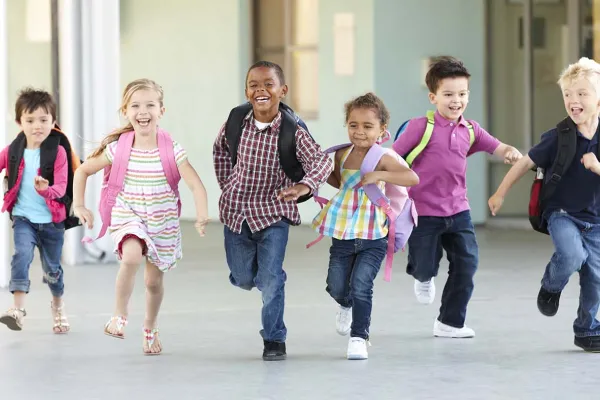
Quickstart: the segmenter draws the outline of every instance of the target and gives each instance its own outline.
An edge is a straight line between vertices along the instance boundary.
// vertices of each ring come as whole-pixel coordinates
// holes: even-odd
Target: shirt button
[[[452,136],[453,137],[455,137],[457,135],[453,133]]]
[[[454,123],[450,123],[450,126],[454,126]]]

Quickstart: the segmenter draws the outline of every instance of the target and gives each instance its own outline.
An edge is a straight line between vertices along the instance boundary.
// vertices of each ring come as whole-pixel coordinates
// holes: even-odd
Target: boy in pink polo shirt
[[[467,197],[466,180],[467,157],[473,153],[484,151],[502,158],[508,163],[513,163],[522,157],[520,152],[513,147],[502,143],[488,133],[476,122],[464,119],[463,114],[469,101],[469,73],[462,62],[452,57],[439,57],[426,74],[426,83],[429,90],[429,101],[438,108],[429,122],[427,117],[420,117],[411,120],[404,131],[393,145],[395,151],[412,163],[412,168],[420,178],[420,183],[410,191],[419,215],[418,225],[410,236],[407,272],[415,278],[414,290],[419,303],[431,304],[435,296],[434,277],[438,275],[439,263],[445,249],[449,263],[449,276],[443,291],[439,316],[434,323],[433,333],[436,337],[459,338],[470,338],[475,336],[475,332],[464,324],[467,306],[474,288],[473,278],[478,265],[478,247],[470,214],[470,209]],[[434,124],[428,143],[423,137],[428,123]],[[409,157],[410,153],[418,147],[423,149],[416,157]]]

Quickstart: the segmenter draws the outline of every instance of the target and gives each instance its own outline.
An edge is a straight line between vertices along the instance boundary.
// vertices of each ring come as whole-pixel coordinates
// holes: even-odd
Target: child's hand
[[[206,217],[199,217],[194,225],[197,231],[201,237],[205,237],[205,228],[207,224],[210,220]]]
[[[303,184],[297,184],[289,188],[283,190],[278,194],[277,198],[286,201],[296,201],[300,197],[306,195],[310,193],[310,188]]]
[[[585,167],[587,169],[595,173],[599,173],[600,171],[600,163],[597,158],[595,154],[596,153],[591,152],[583,155],[581,162]]]
[[[497,194],[494,194],[488,201],[488,205],[491,212],[493,216],[496,216],[496,214],[501,208],[503,204],[504,198],[504,197]]]
[[[34,188],[38,191],[44,191],[48,189],[49,185],[49,181],[40,176],[36,176],[34,179]]]
[[[504,155],[504,163],[513,165],[514,164],[520,159],[522,158],[522,154],[514,147],[510,146],[508,146]]]
[[[361,180],[361,184],[364,186],[370,184],[375,184],[381,180],[377,171],[373,171],[373,172],[366,173]]]
[[[80,223],[85,226],[86,224],[88,229],[92,229],[93,227],[94,217],[91,211],[86,208],[83,206],[77,206],[73,208],[74,215],[78,218],[79,218]]]

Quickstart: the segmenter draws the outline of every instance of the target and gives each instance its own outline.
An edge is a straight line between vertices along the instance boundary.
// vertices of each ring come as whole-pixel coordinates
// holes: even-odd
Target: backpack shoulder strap
[[[134,138],[134,132],[132,131],[121,134],[118,140],[112,164],[110,168],[110,172],[107,189],[108,191],[108,197],[107,202],[111,207],[114,206],[118,193],[122,190],[124,180],[128,165]]]
[[[18,171],[23,155],[26,144],[26,138],[23,132],[20,132],[17,136],[11,143],[9,146],[8,157],[8,166],[7,164],[8,180],[7,185],[9,190],[14,187],[18,178]]]
[[[60,134],[56,132],[51,131],[50,135],[43,141],[40,147],[40,170],[41,176],[49,181],[49,185],[54,185],[54,165],[56,161],[58,151],[58,147],[60,143]]]
[[[298,128],[298,124],[295,118],[287,111],[281,109],[281,121],[278,144],[279,156],[281,166],[286,175],[294,182],[299,182],[304,176],[304,172],[301,164],[297,158],[296,153],[296,133]]]
[[[547,199],[553,195],[566,170],[569,168],[575,156],[577,145],[577,129],[575,123],[568,117],[557,124],[557,153],[551,169],[552,175],[549,176],[543,186],[541,198],[543,200]]]
[[[245,103],[236,107],[231,110],[225,125],[225,135],[233,165],[235,165],[237,161],[237,151],[243,128],[244,120],[248,113],[251,111],[252,107],[250,103]]]
[[[415,159],[425,148],[429,142],[431,138],[433,132],[435,121],[435,111],[429,110],[426,115],[427,117],[427,121],[426,128],[424,132],[420,142],[406,157],[406,163],[411,167]]]
[[[466,125],[468,129],[469,133],[470,143],[470,148],[474,143],[475,139],[475,135],[473,126],[471,122],[467,120],[466,121]]]
[[[158,134],[158,143],[160,156],[166,178],[171,188],[179,199],[178,184],[181,178],[176,162],[173,145],[174,146],[171,136],[165,131],[159,129]]]
[[[360,171],[361,177],[370,172],[373,172],[381,159],[388,151],[380,145],[375,144],[368,151],[361,165]],[[387,209],[390,203],[389,199],[385,195],[380,189],[377,184],[370,184],[363,187],[364,190],[370,201],[378,206],[386,208],[386,214],[389,213]]]

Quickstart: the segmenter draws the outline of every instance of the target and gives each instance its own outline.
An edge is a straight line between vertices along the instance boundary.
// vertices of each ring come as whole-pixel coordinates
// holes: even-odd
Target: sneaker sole
[[[580,348],[586,352],[591,353],[600,353],[600,348],[598,349],[590,349],[582,346],[575,341],[574,340],[574,345]]]
[[[354,355],[347,355],[347,359],[350,360],[367,360],[368,358],[368,356]]]
[[[286,360],[287,356],[288,355],[282,355],[280,356],[274,356],[264,357],[263,355],[263,361],[281,361]]]
[[[463,336],[444,334],[445,333],[434,332],[434,337],[444,338],[455,339],[468,339],[473,338],[476,336],[474,335]]]
[[[336,329],[336,331],[339,335],[343,336],[347,336],[350,333],[351,329],[349,329],[345,331],[343,331],[343,332]]]
[[[4,324],[11,330],[16,331],[20,331],[23,329],[17,323],[17,321],[13,318],[9,316],[2,316],[4,317],[0,317],[0,323]]]

